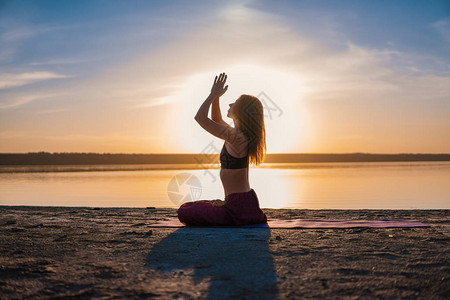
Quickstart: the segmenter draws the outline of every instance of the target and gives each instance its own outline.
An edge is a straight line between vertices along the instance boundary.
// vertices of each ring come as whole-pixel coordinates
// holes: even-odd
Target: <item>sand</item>
[[[263,209],[269,218],[346,219],[415,219],[427,224],[429,228],[287,229],[171,228],[148,228],[149,224],[168,217],[176,217],[176,209],[80,208],[40,207],[12,207],[0,206],[0,299],[54,299],[58,298],[137,299],[293,299],[297,298],[344,299],[379,298],[448,299],[450,295],[449,270],[449,241],[450,225],[449,210],[325,210]]]

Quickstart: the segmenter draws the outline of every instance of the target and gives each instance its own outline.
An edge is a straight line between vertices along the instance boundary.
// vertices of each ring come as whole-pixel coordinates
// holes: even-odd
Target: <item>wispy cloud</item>
[[[39,42],[42,42],[50,36],[60,31],[75,29],[84,25],[82,24],[72,24],[68,25],[58,24],[51,25],[45,24],[34,24],[29,21],[25,21],[18,18],[11,17],[0,19],[0,28],[5,29],[0,32],[0,63],[7,63],[15,62],[19,55],[24,53],[24,46],[39,36]],[[1,67],[8,66],[6,65]]]
[[[445,18],[431,24],[431,27],[435,29],[442,37],[447,43],[450,43],[450,18]]]
[[[6,94],[2,94],[2,97],[0,99],[0,110],[15,108],[29,103],[37,100],[41,100],[51,98],[56,98],[61,97],[64,93],[39,93],[30,93],[12,94],[10,93]]]
[[[50,30],[46,27],[28,27],[22,26],[24,27],[15,28],[8,31],[3,32],[0,36],[0,39],[4,42],[14,42],[18,40],[21,40],[29,38],[36,35],[40,33],[44,33]]]
[[[46,109],[38,111],[36,111],[36,113],[37,115],[50,114],[64,112],[70,110],[67,108],[57,108],[53,109]]]
[[[47,25],[27,24],[19,23],[15,21],[10,21],[6,24],[1,24],[8,28],[12,28],[13,29],[3,31],[0,35],[0,40],[4,42],[15,42],[21,40],[27,39],[37,35],[49,32],[57,31],[75,28],[81,25],[76,24],[70,25]]]
[[[27,95],[25,96],[19,97],[11,101],[9,101],[5,103],[0,103],[0,109],[7,109],[12,108],[26,104],[33,101],[40,98],[39,97],[38,95]]]
[[[0,74],[0,90],[13,88],[22,86],[36,82],[45,80],[72,77],[68,75],[58,74],[53,72],[43,71],[38,71],[36,72],[29,72],[14,74],[10,73]]]
[[[74,64],[90,62],[94,61],[96,59],[76,58],[63,58],[59,59],[55,59],[43,61],[33,62],[28,65],[34,66],[49,65],[59,65]]]

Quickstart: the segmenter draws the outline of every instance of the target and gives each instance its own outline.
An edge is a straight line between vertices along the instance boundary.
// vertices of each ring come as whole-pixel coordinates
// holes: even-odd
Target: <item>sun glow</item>
[[[169,101],[175,101],[179,103],[178,120],[175,124],[178,128],[180,144],[180,148],[189,153],[202,153],[213,141],[214,148],[210,148],[209,153],[214,153],[211,149],[219,151],[223,141],[213,136],[204,130],[195,122],[194,117],[198,109],[209,94],[215,76],[223,72],[228,75],[226,85],[229,85],[228,91],[221,97],[220,106],[223,120],[234,126],[232,119],[227,117],[227,112],[230,104],[237,100],[241,94],[249,94],[258,97],[264,104],[267,151],[269,153],[281,153],[298,152],[305,135],[305,120],[301,105],[302,96],[305,92],[302,88],[302,80],[297,76],[282,71],[246,64],[242,64],[211,72],[198,73],[188,78],[184,86],[180,88],[180,92],[170,97]],[[211,107],[209,114],[211,117]]]

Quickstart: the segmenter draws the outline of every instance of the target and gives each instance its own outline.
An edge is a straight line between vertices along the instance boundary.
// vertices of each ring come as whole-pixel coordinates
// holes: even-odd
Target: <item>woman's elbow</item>
[[[195,115],[194,119],[197,123],[202,124],[205,119],[204,117],[196,116]]]

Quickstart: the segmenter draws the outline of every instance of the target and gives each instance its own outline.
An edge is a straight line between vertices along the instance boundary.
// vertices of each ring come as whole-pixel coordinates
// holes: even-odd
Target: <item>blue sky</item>
[[[269,152],[370,152],[377,153],[422,152],[436,153],[449,152],[450,140],[445,138],[450,128],[449,114],[450,110],[450,5],[447,1],[113,1],[1,1],[0,6],[0,152],[52,151],[135,152],[200,152],[211,138],[191,118],[206,97],[215,74],[225,71],[229,74],[230,91],[223,97],[222,112],[242,93],[258,94],[263,89],[285,112],[279,119],[267,121]],[[288,142],[276,138],[282,132]]]

